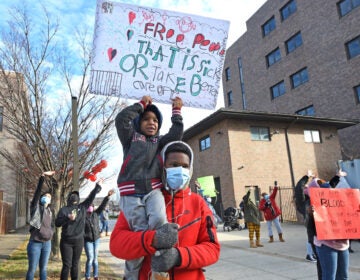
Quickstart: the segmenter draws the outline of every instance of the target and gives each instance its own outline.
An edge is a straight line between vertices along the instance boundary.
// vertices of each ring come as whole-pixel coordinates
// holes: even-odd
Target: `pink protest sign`
[[[311,204],[314,206],[314,217],[316,226],[317,236],[318,240],[337,239],[356,239],[360,238],[360,202],[359,189],[309,188]]]
[[[97,6],[91,66],[90,92],[94,94],[113,96],[119,96],[132,99],[139,99],[144,95],[150,95],[155,102],[170,103],[172,98],[179,96],[183,99],[184,105],[197,108],[214,109],[216,105],[219,87],[221,79],[229,25],[228,21],[208,18],[187,14],[102,0],[97,0]]]

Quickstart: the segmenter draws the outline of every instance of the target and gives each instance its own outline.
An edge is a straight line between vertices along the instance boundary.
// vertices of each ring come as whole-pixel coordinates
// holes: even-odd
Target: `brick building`
[[[0,235],[23,226],[26,224],[28,213],[27,211],[29,203],[27,189],[27,185],[19,170],[14,168],[4,157],[0,156]],[[8,132],[12,125],[7,116],[11,114],[4,104],[3,100],[0,100],[0,149],[4,149],[11,153],[15,153],[19,151],[21,143],[17,140]],[[7,88],[6,83],[2,80],[0,80],[1,99],[8,95],[10,91]],[[22,79],[22,76],[13,72],[7,72],[9,80],[13,79],[15,80],[19,78]],[[14,86],[20,83],[14,82]],[[6,97],[10,101],[10,97]],[[15,112],[19,114],[23,112]]]
[[[247,22],[247,31],[232,45],[228,48],[224,65],[223,83],[225,107],[232,109],[306,115],[329,118],[350,119],[360,119],[360,11],[359,1],[349,0],[318,0],[308,1],[292,0],[288,1],[280,0],[268,0]],[[349,159],[360,158],[360,141],[353,141],[360,138],[360,124],[339,131],[339,136],[343,159]]]
[[[194,149],[194,171],[192,181],[202,176],[213,176],[218,196],[216,202],[216,208],[219,214],[229,206],[237,207],[249,186],[255,186],[255,200],[259,199],[260,191],[269,191],[269,187],[273,186],[275,179],[281,187],[289,187],[289,191],[286,196],[287,203],[292,205],[292,186],[310,169],[325,178],[331,178],[337,170],[336,163],[341,156],[340,144],[337,135],[337,130],[346,128],[358,123],[352,121],[287,114],[241,111],[226,109],[220,109],[214,113],[185,131],[183,139]]]

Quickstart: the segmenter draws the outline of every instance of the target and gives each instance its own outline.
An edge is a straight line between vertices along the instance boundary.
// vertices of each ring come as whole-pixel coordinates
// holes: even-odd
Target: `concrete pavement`
[[[221,253],[219,261],[215,264],[205,268],[206,279],[211,280],[217,280],[221,279],[232,280],[244,279],[251,280],[261,280],[265,279],[270,280],[283,280],[287,279],[298,280],[313,280],[317,278],[316,264],[305,260],[306,254],[306,230],[303,225],[287,223],[282,224],[284,238],[286,242],[279,242],[275,235],[275,243],[268,243],[266,223],[261,223],[261,241],[264,247],[254,248],[249,248],[248,230],[224,232],[220,224],[218,228],[218,235],[221,245]],[[113,271],[118,273],[119,277],[123,274],[124,266],[124,261],[111,256],[108,249],[109,236],[101,239],[100,251],[100,258],[105,260],[113,269]],[[360,242],[354,241],[351,246],[355,252],[350,255],[350,280],[360,280]],[[274,227],[274,233],[276,232]]]
[[[266,224],[262,222],[261,227],[261,241],[265,247],[255,248],[249,248],[248,234],[247,230],[224,232],[221,225],[218,227],[218,235],[221,245],[221,255],[219,261],[215,264],[205,268],[205,272],[207,280],[216,280],[220,279],[233,280],[238,279],[257,280],[270,279],[283,280],[287,279],[298,280],[310,280],[317,279],[316,268],[316,264],[305,261],[306,251],[306,233],[304,225],[286,223],[282,224],[284,234],[285,243],[280,243],[276,237],[274,243],[268,243]],[[27,240],[28,236],[26,230],[21,230],[13,234],[0,235],[0,264],[21,244]],[[99,257],[109,265],[114,273],[121,279],[124,268],[124,261],[116,258],[111,255],[109,251],[109,237],[103,237],[100,241]],[[350,255],[350,280],[360,280],[360,242],[354,241],[351,246],[355,252]],[[110,225],[110,229],[114,226],[115,220],[111,220]]]

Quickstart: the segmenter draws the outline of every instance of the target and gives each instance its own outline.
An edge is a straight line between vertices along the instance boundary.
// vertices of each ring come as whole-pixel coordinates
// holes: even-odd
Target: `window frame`
[[[348,14],[352,12],[351,11],[360,6],[360,1],[354,3],[354,0],[342,0],[337,3],[338,12],[340,17],[343,17]],[[348,5],[347,6],[348,8],[349,9],[344,11],[345,5]],[[344,6],[341,5],[344,4],[345,4]]]
[[[282,22],[289,18],[292,15],[297,11],[297,4],[295,0],[290,0],[279,10]],[[286,14],[285,12],[286,10]]]
[[[228,106],[231,106],[233,103],[233,95],[231,90],[227,93],[227,97],[228,101],[227,99],[228,103]]]
[[[302,85],[308,82],[309,80],[309,76],[308,72],[307,67],[305,67],[296,72],[291,75],[290,74],[291,85],[293,89],[297,88]],[[299,77],[299,83],[295,83],[297,84],[295,86],[294,79],[295,77]],[[303,73],[306,73],[306,79],[304,79]]]
[[[285,94],[286,93],[286,89],[284,80],[281,81],[274,85],[270,87],[271,100],[273,100]],[[278,89],[278,93],[275,97],[274,90],[274,89]],[[280,89],[283,88],[283,92],[280,91],[279,89]],[[284,87],[279,87],[282,86]]]
[[[229,68],[228,66],[225,70],[225,73],[226,81],[229,81],[231,78],[230,66]]]
[[[356,86],[354,86],[353,90],[354,88],[355,101],[356,99],[356,104],[360,104],[360,84]]]
[[[295,114],[305,116],[315,116],[315,109],[313,105],[309,105],[311,106],[308,106],[299,110],[296,111]],[[310,114],[308,113],[310,108],[311,110],[312,108],[313,114]],[[305,113],[302,113],[303,112]]]
[[[271,141],[270,133],[270,129],[269,127],[255,126],[250,126],[250,130],[251,138],[252,141],[267,141],[267,142]],[[255,131],[256,130],[258,131]],[[258,137],[255,137],[256,136]]]
[[[266,64],[268,68],[276,63],[281,60],[281,52],[279,47],[278,47],[266,55]],[[270,65],[270,58],[274,58],[271,60],[273,61]]]
[[[301,33],[301,31],[299,31],[287,40],[285,42],[285,47],[287,54],[289,54],[295,51],[295,50],[303,45],[303,41]],[[289,49],[289,44],[290,44],[293,43],[294,47],[290,50]],[[298,44],[298,42],[297,38],[300,38],[300,44]]]
[[[348,59],[352,59],[360,55],[360,35],[345,43],[346,50]],[[356,51],[353,55],[352,52],[350,49],[350,45],[353,43],[356,43],[358,45],[356,49],[354,50]]]
[[[320,130],[314,129],[304,129],[304,139],[305,143],[313,143],[317,144],[322,143],[321,135]],[[317,134],[316,136],[316,140],[314,136],[314,135]],[[308,138],[310,137],[311,139]]]
[[[276,29],[276,25],[275,16],[273,15],[261,26],[262,32],[263,37],[265,37],[269,35],[272,31]],[[272,23],[274,24],[269,24]],[[268,27],[270,28],[265,28]]]
[[[207,135],[199,139],[199,150],[200,152],[210,149],[211,145],[211,140],[209,135]],[[204,146],[203,144],[204,142]]]

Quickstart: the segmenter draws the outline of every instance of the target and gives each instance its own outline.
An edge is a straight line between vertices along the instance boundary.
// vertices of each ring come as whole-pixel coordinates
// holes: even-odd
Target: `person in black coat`
[[[93,205],[89,206],[87,210],[87,214],[85,222],[85,233],[84,237],[85,247],[85,251],[87,258],[85,270],[85,279],[90,280],[91,268],[93,268],[93,274],[94,280],[98,280],[98,254],[99,246],[100,232],[99,217],[101,213],[105,208],[108,202],[110,197],[114,192],[113,190],[110,190],[107,195],[103,200],[99,207],[95,211]]]
[[[97,182],[95,187],[81,204],[80,199],[79,192],[73,190],[69,195],[67,201],[67,205],[61,208],[58,213],[55,222],[55,227],[62,227],[60,245],[61,258],[63,263],[60,278],[62,280],[67,280],[70,272],[71,280],[78,280],[80,259],[84,243],[85,220],[87,210],[92,203],[97,193],[101,191],[101,186]]]

